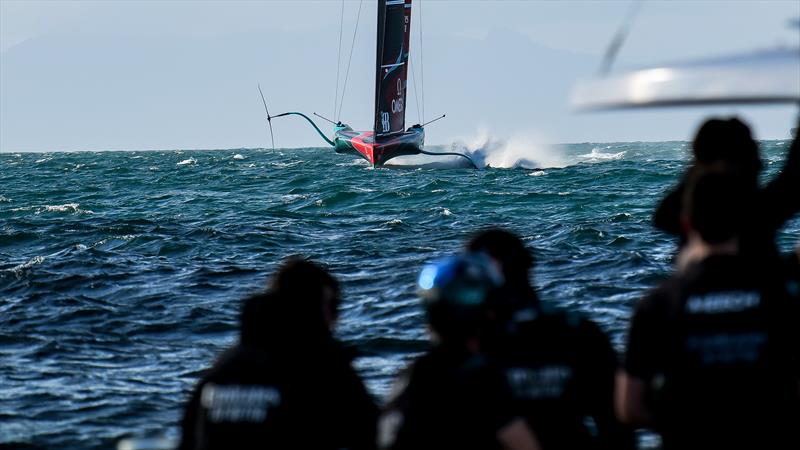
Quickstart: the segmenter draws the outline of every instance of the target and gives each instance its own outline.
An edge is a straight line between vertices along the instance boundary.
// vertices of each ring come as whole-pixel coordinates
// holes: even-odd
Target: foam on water
[[[557,146],[545,144],[542,140],[532,133],[522,133],[514,134],[507,138],[498,138],[486,130],[482,130],[475,136],[465,141],[455,141],[450,147],[452,151],[464,152],[473,159],[479,167],[504,168],[524,168],[528,169],[565,167],[568,163],[561,149]]]
[[[37,209],[37,213],[48,212],[67,212],[75,214],[85,213],[86,214],[92,214],[92,211],[86,210],[81,209],[79,203],[66,203],[68,204],[56,205],[45,205]]]
[[[589,154],[585,154],[579,155],[580,158],[584,158],[590,160],[598,160],[602,161],[613,160],[617,160],[622,159],[625,155],[627,151],[615,152],[604,152],[599,148],[593,148]],[[607,150],[609,147],[606,147]]]
[[[568,164],[568,160],[559,146],[545,144],[542,140],[532,133],[517,133],[508,138],[498,138],[485,129],[470,138],[456,140],[448,146],[429,146],[425,149],[432,153],[441,153],[452,152],[466,154],[478,168],[523,168],[527,169],[544,168],[557,168],[564,167]],[[406,167],[436,169],[471,168],[471,164],[462,157],[449,155],[435,156],[426,154],[400,157],[391,160],[387,163],[387,167]]]

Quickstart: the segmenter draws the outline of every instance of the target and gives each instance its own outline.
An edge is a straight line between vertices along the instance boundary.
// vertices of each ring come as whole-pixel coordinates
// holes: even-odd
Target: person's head
[[[753,213],[753,197],[754,191],[746,180],[741,176],[730,171],[710,170],[697,170],[689,180],[684,195],[682,217],[684,227],[688,233],[694,232],[705,242],[712,245],[728,242],[739,236],[745,225],[746,216]]]
[[[280,322],[276,319],[280,313],[280,306],[282,302],[274,293],[268,291],[252,295],[244,300],[240,314],[240,342],[245,345],[262,347],[269,344],[273,335],[279,333],[274,324]]]
[[[428,264],[422,269],[417,282],[418,292],[426,312],[430,329],[442,343],[460,344],[478,335],[485,320],[486,311],[492,295],[503,283],[502,274],[486,255],[477,253],[467,253],[441,259]]]
[[[467,244],[467,250],[471,252],[478,252],[486,254],[499,264],[506,283],[510,285],[529,285],[529,272],[534,262],[532,255],[517,236],[509,231],[498,228],[491,228],[482,231],[473,236]]]
[[[338,313],[340,289],[338,281],[325,269],[319,265],[307,259],[295,256],[287,259],[279,268],[270,283],[270,289],[285,299],[288,308],[304,317],[321,319],[330,329],[338,318]]]
[[[296,344],[299,340],[311,342],[330,338],[332,328],[337,317],[339,301],[339,284],[325,269],[310,261],[295,256],[285,261],[272,278],[267,292],[256,294],[245,300],[241,315],[241,343],[262,346],[280,346],[281,341],[291,341]]]
[[[722,119],[718,118],[712,118],[703,123],[696,135],[693,142],[693,153],[697,165],[709,168],[716,166],[725,169],[739,172],[748,177],[756,179],[762,167],[762,163],[759,154],[758,145],[752,136],[748,126],[737,118]]]

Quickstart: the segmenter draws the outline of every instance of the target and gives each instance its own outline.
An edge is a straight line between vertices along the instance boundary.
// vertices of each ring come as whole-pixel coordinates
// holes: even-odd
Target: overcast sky
[[[261,82],[273,113],[291,110],[334,115],[341,1],[32,1],[0,0],[0,151],[247,148],[270,145],[256,83]],[[416,76],[409,81],[408,125],[446,113],[447,118],[427,128],[427,143],[442,144],[469,139],[480,131],[500,137],[528,135],[551,142],[594,142],[689,139],[701,119],[710,114],[740,114],[752,123],[759,139],[786,138],[797,114],[797,106],[726,107],[581,114],[572,113],[567,100],[574,81],[596,74],[604,50],[631,8],[631,1],[454,1],[414,0],[412,66]],[[619,54],[615,69],[716,56],[779,46],[800,46],[800,29],[787,26],[800,17],[800,1],[717,1],[644,1]],[[362,9],[340,118],[360,130],[372,125],[375,46],[375,2],[365,0]],[[323,141],[294,117],[274,121],[277,147],[320,146]],[[353,40],[359,1],[345,1],[341,79]]]

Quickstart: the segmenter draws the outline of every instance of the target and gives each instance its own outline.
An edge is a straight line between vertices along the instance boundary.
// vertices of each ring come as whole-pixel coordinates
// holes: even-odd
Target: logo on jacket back
[[[573,372],[571,367],[564,365],[548,365],[541,367],[534,368],[528,367],[514,367],[506,369],[506,376],[515,398],[532,400],[539,399],[551,399],[561,397],[564,393],[567,382],[572,379]]]
[[[218,423],[226,422],[237,423],[245,422],[256,423],[264,421],[270,408],[281,404],[281,396],[278,390],[269,386],[235,385],[219,385],[212,383],[207,383],[203,388],[201,394],[201,405],[208,411],[207,416],[211,422]]]

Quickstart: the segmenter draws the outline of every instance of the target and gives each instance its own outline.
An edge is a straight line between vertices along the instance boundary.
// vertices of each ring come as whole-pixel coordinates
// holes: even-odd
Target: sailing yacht
[[[416,124],[406,129],[405,122],[407,83],[410,44],[412,0],[378,0],[377,14],[375,99],[373,129],[365,131],[356,131],[350,126],[340,121],[334,122],[334,136],[332,140],[323,133],[310,117],[300,112],[288,112],[270,116],[262,91],[261,95],[272,135],[271,120],[282,116],[297,115],[308,121],[321,137],[339,153],[356,155],[364,159],[373,167],[380,167],[395,157],[421,154],[439,156],[458,156],[466,159],[472,167],[477,168],[474,162],[465,154],[454,152],[429,152],[424,150],[425,124]]]

